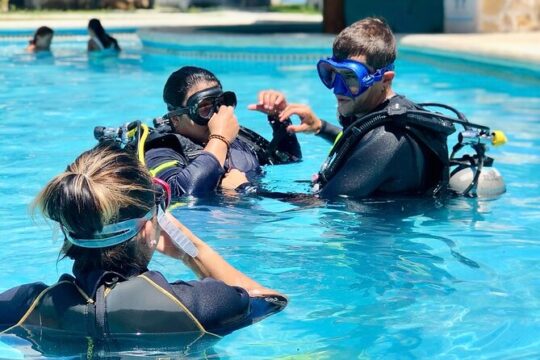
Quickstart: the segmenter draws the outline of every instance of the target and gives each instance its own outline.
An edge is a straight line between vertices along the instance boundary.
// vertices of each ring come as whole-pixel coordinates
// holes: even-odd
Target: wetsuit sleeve
[[[176,282],[171,285],[176,295],[198,320],[207,331],[219,335],[224,335],[236,330],[254,323],[282,310],[287,305],[287,300],[282,297],[273,296],[252,298],[244,289],[227,285],[221,281],[209,278],[200,281]]]
[[[319,136],[327,141],[331,143],[334,143],[338,135],[342,130],[342,129],[338,127],[333,125],[322,119],[321,118],[322,125],[320,131],[315,135]]]
[[[287,163],[299,161],[302,159],[302,155],[301,148],[295,133],[288,133],[286,129],[291,123],[290,119],[280,122],[277,116],[272,116],[268,115],[268,120],[273,130],[273,137],[269,145],[269,152],[273,154],[276,159],[274,163]]]
[[[0,331],[4,330],[9,327],[15,325],[23,316],[40,293],[48,287],[44,284],[40,282],[38,283],[26,284],[6,291],[0,294]]]
[[[216,158],[210,153],[204,151],[189,164],[185,164],[185,159],[174,150],[167,148],[156,148],[148,151],[145,155],[145,160],[148,167],[153,174],[168,183],[171,187],[173,197],[179,197],[185,195],[200,196],[205,196],[214,191],[224,173],[223,169]]]
[[[411,143],[411,138],[401,129],[388,131],[383,127],[379,127],[366,134],[356,146],[352,153],[338,171],[321,190],[321,196],[328,198],[344,195],[352,197],[366,197],[379,190],[386,192],[403,192],[408,189],[416,189],[422,183],[422,170],[417,167],[418,160],[416,156],[423,156],[413,148],[419,145]]]

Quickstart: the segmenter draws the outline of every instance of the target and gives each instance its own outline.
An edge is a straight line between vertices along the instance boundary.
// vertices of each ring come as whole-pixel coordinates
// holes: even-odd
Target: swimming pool
[[[437,58],[429,59],[412,52],[403,52],[397,66],[396,90],[418,101],[441,101],[457,107],[473,121],[505,130],[510,143],[491,152],[507,183],[508,192],[496,200],[452,199],[445,203],[409,200],[295,204],[262,198],[231,198],[193,202],[174,213],[234,265],[268,286],[290,295],[290,305],[284,312],[228,336],[214,346],[214,353],[221,358],[292,358],[321,359],[376,358],[395,359],[430,358],[537,358],[540,354],[540,237],[537,232],[540,221],[540,191],[537,177],[540,172],[540,76],[518,73]],[[116,125],[132,119],[150,119],[166,110],[161,100],[162,87],[169,73],[182,65],[197,64],[215,71],[226,88],[238,92],[238,117],[241,123],[269,137],[270,129],[264,117],[245,110],[260,89],[268,87],[285,90],[291,102],[308,102],[323,118],[335,119],[335,105],[329,92],[318,80],[313,63],[304,59],[248,59],[233,56],[217,58],[210,53],[172,53],[144,50],[135,36],[126,34],[118,39],[125,50],[119,58],[86,56],[84,38],[70,37],[55,39],[53,56],[36,56],[22,52],[24,41],[19,38],[0,39],[0,225],[3,235],[0,292],[22,283],[41,281],[52,284],[63,272],[70,272],[70,261],[56,262],[60,241],[52,238],[49,226],[28,216],[27,207],[40,188],[81,152],[95,144],[92,134],[94,125]],[[302,163],[269,168],[264,182],[268,188],[283,191],[307,192],[306,180],[317,171],[329,147],[314,136],[299,136],[305,158]],[[170,279],[194,278],[182,265],[158,255],[150,265]],[[28,357],[37,356],[31,349],[26,349]]]

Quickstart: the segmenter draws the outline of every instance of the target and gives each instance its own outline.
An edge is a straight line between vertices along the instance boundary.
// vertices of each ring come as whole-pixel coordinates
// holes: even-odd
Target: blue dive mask
[[[394,70],[394,63],[390,64],[371,73],[365,64],[352,60],[338,60],[334,57],[331,58],[321,59],[316,66],[321,80],[326,87],[330,89],[334,89],[334,94],[341,95],[353,98],[359,96],[372,86],[376,82],[381,80],[385,72]]]

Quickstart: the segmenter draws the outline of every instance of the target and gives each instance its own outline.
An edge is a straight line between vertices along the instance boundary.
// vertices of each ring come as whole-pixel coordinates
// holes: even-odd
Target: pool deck
[[[303,14],[253,11],[220,10],[189,13],[179,12],[168,12],[153,10],[137,10],[133,11],[113,11],[101,12],[97,11],[81,12],[71,12],[63,13],[59,12],[25,13],[0,13],[0,30],[25,29],[33,29],[43,25],[59,29],[78,28],[85,29],[89,19],[94,17],[100,19],[105,28],[144,28],[155,27],[178,28],[200,26],[249,25],[261,23],[304,24],[322,24],[322,16],[318,14]]]
[[[216,26],[218,31],[220,26],[245,26],[270,24],[274,27],[287,26],[292,29],[308,28],[312,31],[322,24],[322,15],[274,13],[261,11],[240,11],[230,10],[208,11],[195,13],[166,12],[154,10],[139,10],[130,12],[114,12],[62,13],[58,12],[48,13],[14,13],[0,14],[0,30],[33,29],[45,24],[56,29],[85,28],[89,18],[99,17],[106,28],[137,28],[145,31],[170,35],[176,33],[181,34],[191,27],[211,27]],[[398,36],[400,46],[422,52],[443,52],[471,59],[493,58],[509,62],[529,63],[535,65],[540,65],[540,32],[517,33],[461,34],[415,34]]]
[[[420,51],[436,51],[449,52],[456,56],[475,57],[479,60],[486,57],[510,61],[540,65],[540,32],[523,32],[519,33],[496,33],[474,34],[426,34],[404,35],[399,37],[400,46],[416,49]]]

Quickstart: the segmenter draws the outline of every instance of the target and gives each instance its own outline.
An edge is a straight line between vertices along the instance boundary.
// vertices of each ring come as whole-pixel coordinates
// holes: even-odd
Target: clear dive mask
[[[166,210],[171,202],[171,190],[169,185],[164,181],[158,178],[153,178],[154,189],[156,193],[155,198],[155,204],[143,217],[125,220],[117,223],[110,224],[103,226],[102,230],[91,235],[92,236],[79,237],[63,225],[60,226],[67,240],[74,245],[85,248],[104,248],[117,245],[129,240],[136,236],[142,229],[146,222],[150,220],[157,215],[157,219],[160,226],[170,237],[174,244],[176,246],[192,257],[196,257],[198,253],[197,249],[193,243],[175,224],[170,221],[166,215]]]

